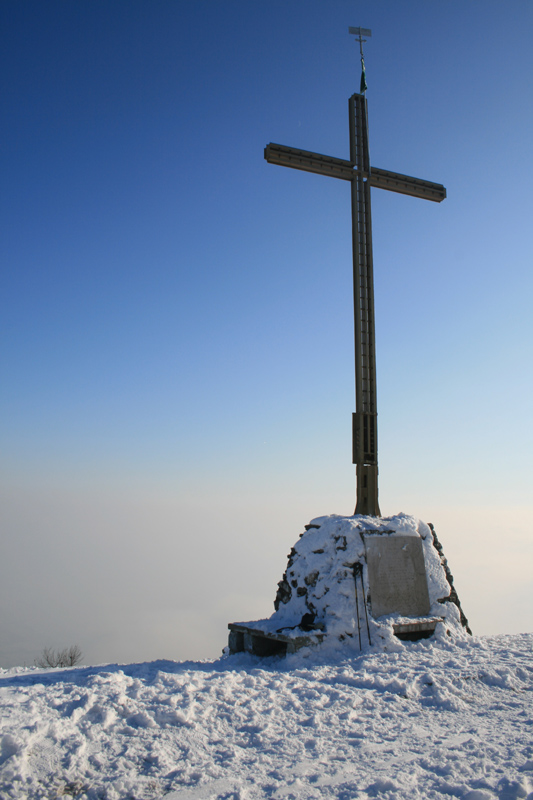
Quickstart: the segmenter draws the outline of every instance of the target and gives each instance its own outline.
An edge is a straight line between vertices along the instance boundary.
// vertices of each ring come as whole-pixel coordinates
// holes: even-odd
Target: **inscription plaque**
[[[422,542],[420,537],[379,535],[364,535],[367,560],[369,585],[372,613],[374,617],[396,613],[409,616],[420,616],[429,614],[430,605]]]

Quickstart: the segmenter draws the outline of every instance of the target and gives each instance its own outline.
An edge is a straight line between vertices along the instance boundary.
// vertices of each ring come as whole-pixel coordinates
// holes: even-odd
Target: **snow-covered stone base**
[[[431,628],[430,619],[435,624],[435,638],[463,638],[471,633],[453,585],[453,579],[433,527],[411,516],[402,513],[394,516],[379,518],[359,515],[347,517],[333,515],[315,518],[308,524],[289,554],[287,569],[278,585],[274,614],[268,619],[241,624],[258,633],[263,630],[270,638],[278,632],[286,638],[301,639],[302,643],[313,639],[313,625],[316,631],[316,645],[330,647],[345,643],[358,649],[370,646],[391,650],[401,646],[397,636],[399,630],[415,623],[413,618],[394,613],[373,618],[364,535],[382,534],[388,537],[418,537],[422,542],[430,605],[429,614],[420,619],[420,628]],[[358,588],[353,565],[359,565]],[[300,627],[303,618],[309,623]]]

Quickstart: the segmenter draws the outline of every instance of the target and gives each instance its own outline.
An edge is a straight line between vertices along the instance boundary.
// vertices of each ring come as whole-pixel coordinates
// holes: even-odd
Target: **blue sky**
[[[4,642],[0,664],[30,662],[42,648],[79,642],[90,660],[217,655],[227,620],[268,614],[286,553],[308,519],[323,513],[353,513],[355,479],[351,459],[351,413],[354,409],[349,185],[343,182],[265,164],[262,148],[270,141],[348,158],[347,99],[359,86],[358,48],[346,30],[350,24],[373,28],[366,48],[371,160],[377,166],[445,184],[449,196],[441,205],[373,190],[381,512],[407,511],[436,524],[473,626],[480,634],[533,628],[530,570],[532,546],[532,327],[531,167],[533,6],[527,2],[359,2],[338,0],[208,1],[10,2],[2,3],[2,350],[2,467],[5,515]],[[490,605],[495,578],[509,583],[505,613]]]

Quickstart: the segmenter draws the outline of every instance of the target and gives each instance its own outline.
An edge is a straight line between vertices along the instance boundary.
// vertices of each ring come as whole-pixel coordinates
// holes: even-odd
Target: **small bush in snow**
[[[78,645],[73,645],[68,648],[56,651],[49,647],[45,647],[39,658],[35,660],[35,666],[43,668],[50,668],[74,666],[80,662],[82,658],[82,651]]]

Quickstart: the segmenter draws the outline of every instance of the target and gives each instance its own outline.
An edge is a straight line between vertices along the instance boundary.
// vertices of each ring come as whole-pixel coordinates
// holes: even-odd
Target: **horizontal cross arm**
[[[371,173],[368,180],[371,186],[438,202],[440,202],[446,198],[446,190],[443,185],[380,169],[371,167]]]
[[[351,161],[272,143],[265,147],[264,155],[267,162],[341,179],[351,181],[361,174]],[[372,167],[369,176],[364,172],[363,177],[367,178],[370,186],[434,201],[440,202],[446,198],[446,188],[440,184]]]
[[[281,145],[270,143],[265,149],[265,158],[267,162],[315,173],[351,181],[354,177],[353,165],[350,161]]]

